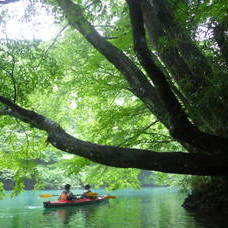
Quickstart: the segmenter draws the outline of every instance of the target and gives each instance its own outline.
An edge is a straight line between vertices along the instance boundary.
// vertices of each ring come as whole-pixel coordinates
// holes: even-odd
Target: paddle
[[[90,192],[86,193],[86,196],[91,197],[97,197],[98,195],[98,193],[93,192]],[[107,195],[103,197],[108,199],[110,199],[108,198],[112,199],[116,198],[116,196]]]
[[[86,195],[84,196],[95,197],[99,194],[98,193],[92,192],[88,192],[84,194]]]
[[[40,197],[43,198],[47,198],[52,197],[59,196],[61,195],[46,194],[41,194]],[[87,196],[91,197],[95,197],[99,194],[94,192],[90,192],[86,194]],[[77,194],[74,196],[81,196],[81,194]]]
[[[104,197],[110,199],[108,198],[112,199],[115,199],[116,197],[117,196],[106,195],[108,196],[104,196]]]
[[[60,196],[59,195],[47,194],[41,194],[40,197],[43,198],[47,198],[56,196]]]
[[[60,195],[46,194],[41,194],[40,197],[42,198],[46,198],[58,196]],[[116,196],[106,195],[108,196],[104,196],[104,197],[109,199],[109,198],[113,199],[117,197]],[[90,194],[90,196],[97,196],[97,193],[92,193],[94,194]],[[79,194],[77,194],[77,196],[82,196]]]
[[[52,197],[59,196],[61,195],[47,194],[41,194],[40,197],[43,198],[47,198]],[[73,195],[76,196],[81,196],[81,194],[75,194],[77,195]]]
[[[98,193],[94,192],[89,192],[85,194],[86,196],[91,197],[97,197],[98,195]],[[103,197],[108,198],[112,198],[113,199],[117,197],[115,196],[107,195]]]

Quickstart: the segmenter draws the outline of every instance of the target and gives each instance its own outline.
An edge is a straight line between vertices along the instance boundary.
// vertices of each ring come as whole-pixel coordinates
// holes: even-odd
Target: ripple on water
[[[26,208],[31,209],[40,209],[44,207],[39,206],[29,206]]]
[[[1,213],[0,215],[0,219],[13,218],[14,216],[10,214],[5,214]]]

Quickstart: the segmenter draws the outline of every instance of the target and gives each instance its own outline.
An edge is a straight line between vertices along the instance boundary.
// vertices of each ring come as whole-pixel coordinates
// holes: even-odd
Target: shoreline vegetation
[[[32,190],[34,189],[35,181],[36,180],[26,179],[24,182],[25,186],[24,190]],[[3,180],[2,183],[3,181],[3,186],[6,191],[8,191],[12,190],[14,186],[14,182],[11,180]],[[142,189],[144,187],[169,187],[169,185],[150,184],[141,184]],[[43,190],[60,190],[64,187],[62,186],[58,186],[60,187],[52,188],[43,188]],[[75,187],[78,188],[80,189],[83,188],[83,187],[79,185]]]
[[[228,194],[226,193],[220,194],[213,192],[206,192],[208,193],[202,192],[196,192],[189,194],[185,199],[183,204],[182,205],[186,210],[197,213],[197,214],[208,215],[214,213],[224,214],[224,216],[228,216]]]
[[[211,178],[210,181],[206,182],[202,185],[202,181],[199,186],[195,185],[191,193],[187,195],[184,202],[182,206],[187,210],[196,212],[198,214],[203,214],[207,215],[217,213],[224,214],[224,216],[228,216],[228,180],[225,176],[220,178]]]

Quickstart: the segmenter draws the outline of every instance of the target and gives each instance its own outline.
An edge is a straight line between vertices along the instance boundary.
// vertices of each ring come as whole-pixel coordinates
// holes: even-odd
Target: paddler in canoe
[[[91,189],[89,184],[85,185],[83,194],[79,195],[74,195],[70,190],[71,186],[70,184],[66,184],[64,188],[64,192],[63,190],[59,197],[59,200],[73,200],[77,199],[86,198],[95,199],[97,197],[97,193],[93,192],[91,192]]]
[[[64,188],[64,192],[63,190],[59,197],[59,200],[72,200],[77,199],[77,196],[73,194],[70,190],[71,186],[70,184],[66,184]]]
[[[84,186],[84,191],[82,195],[82,198],[88,198],[92,199],[97,198],[97,193],[91,191],[91,188],[89,184],[88,184]]]
[[[103,202],[110,198],[117,198],[114,196],[109,196],[111,195],[103,196],[98,196],[98,193],[94,192],[91,192],[90,185],[85,185],[83,194],[79,194],[74,195],[70,190],[71,185],[67,184],[66,184],[64,188],[64,190],[60,195],[42,194],[41,193],[40,197],[45,198],[56,196],[59,196],[59,199],[56,201],[49,201],[43,202],[44,207],[47,208],[63,207],[68,206],[80,206],[88,204],[95,203]]]

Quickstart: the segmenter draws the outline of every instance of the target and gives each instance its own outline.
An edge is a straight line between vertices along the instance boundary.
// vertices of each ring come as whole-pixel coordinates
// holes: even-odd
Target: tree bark
[[[199,102],[202,96],[202,91],[211,86],[210,79],[213,75],[211,67],[207,60],[197,47],[195,43],[191,38],[188,31],[176,20],[171,9],[168,7],[169,3],[164,0],[160,1],[146,0],[142,0],[142,3],[141,3],[144,21],[148,34],[159,58],[168,70],[167,77],[172,83],[175,79],[176,91],[179,92],[175,94],[185,104],[185,108],[195,113],[190,117],[194,123],[199,124],[205,129],[212,134],[221,135],[221,122],[217,116],[213,112],[213,105],[206,105]]]
[[[173,43],[169,46],[173,49],[172,53],[176,53],[174,57],[178,60],[176,63],[182,63],[182,70],[183,74],[179,74],[178,83],[180,79],[186,79],[191,89],[189,92],[193,93],[198,92],[202,86],[208,85],[208,80],[213,73],[210,65],[205,57],[199,50],[189,35],[189,33],[176,19],[172,11],[169,6],[169,2],[165,0],[158,1],[154,0],[142,0],[141,4],[143,11],[144,19],[151,39],[153,40],[156,47],[160,47],[159,52],[160,54],[161,46],[159,43],[163,37],[173,41]],[[165,60],[169,61],[168,58],[174,59],[172,55],[168,55]],[[181,86],[186,86],[185,81]],[[162,47],[166,46],[163,43]],[[166,51],[163,52],[165,55]]]

